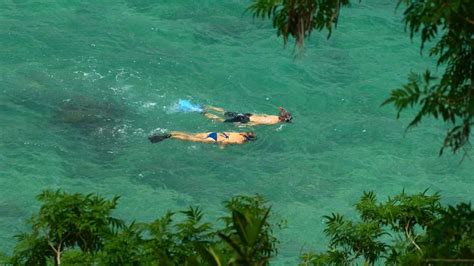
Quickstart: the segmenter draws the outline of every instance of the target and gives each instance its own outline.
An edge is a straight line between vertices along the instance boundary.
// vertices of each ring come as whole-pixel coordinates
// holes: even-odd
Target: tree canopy
[[[322,253],[306,253],[301,257],[305,265],[352,265],[361,260],[370,265],[382,262],[388,265],[423,265],[436,262],[436,265],[474,263],[474,211],[468,203],[460,203],[454,206],[443,206],[437,193],[430,195],[426,192],[410,195],[404,192],[388,199],[385,203],[378,203],[375,194],[371,192],[365,192],[355,207],[359,215],[359,219],[352,221],[337,213],[326,216],[326,228],[324,232],[330,239],[327,251]]]
[[[128,223],[112,216],[111,212],[117,205],[117,197],[107,200],[98,195],[71,194],[60,191],[44,191],[38,198],[43,204],[38,213],[29,222],[32,226],[31,231],[20,235],[12,257],[0,254],[0,263],[19,265],[70,265],[75,264],[86,265],[244,265],[257,266],[268,265],[278,252],[279,242],[274,233],[275,229],[280,228],[272,216],[270,205],[260,196],[236,196],[223,203],[227,213],[219,219],[223,225],[216,227],[210,222],[204,221],[204,214],[200,208],[192,207],[176,213],[169,211],[153,222],[147,223],[133,221]],[[329,239],[328,250],[324,252],[308,252],[301,255],[300,265],[351,265],[361,262],[369,266],[381,262],[391,265],[418,265],[435,262],[439,264],[474,262],[474,211],[469,203],[444,206],[438,193],[430,194],[426,192],[415,194],[402,193],[379,203],[374,192],[365,192],[355,206],[360,218],[351,220],[338,213],[333,213],[324,217],[326,227],[324,232]],[[316,236],[320,234],[309,229]]]
[[[441,119],[450,125],[439,155],[447,146],[455,152],[462,148],[468,148],[474,111],[474,0],[399,0],[398,6],[404,6],[403,21],[412,39],[419,34],[421,38],[421,51],[428,42],[435,42],[434,46],[429,49],[429,56],[437,58],[438,67],[444,68],[444,73],[439,77],[434,76],[428,69],[423,75],[412,73],[409,77],[409,82],[398,89],[393,90],[390,96],[382,105],[393,104],[397,110],[397,119],[403,110],[416,106],[420,108],[414,119],[409,123],[408,128],[419,125],[423,118],[431,116],[437,119]],[[277,29],[277,35],[283,37],[285,45],[290,37],[294,37],[298,46],[302,46],[305,38],[310,36],[313,29],[320,31],[326,28],[329,32],[328,39],[334,27],[337,23],[341,7],[349,6],[349,0],[255,0],[249,9],[255,17],[270,18],[273,22],[273,27]]]
[[[203,213],[199,207],[190,207],[186,210],[175,213],[169,211],[151,223],[126,222],[111,215],[117,204],[119,197],[108,200],[98,195],[91,194],[85,195],[76,193],[72,194],[61,191],[45,191],[36,198],[43,203],[38,213],[29,220],[31,231],[17,236],[18,241],[11,259],[0,256],[0,263],[9,261],[15,265],[87,264],[92,265],[268,265],[270,259],[276,255],[278,241],[274,235],[269,219],[271,213],[269,204],[260,196],[237,196],[224,203],[227,215],[220,218],[224,223],[224,227],[217,229],[210,223],[203,221]]]

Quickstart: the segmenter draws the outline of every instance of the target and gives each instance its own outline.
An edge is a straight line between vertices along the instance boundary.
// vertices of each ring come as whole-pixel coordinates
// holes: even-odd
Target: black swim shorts
[[[224,122],[236,123],[234,122],[242,123],[246,123],[250,122],[250,116],[252,116],[252,114],[248,113],[241,113],[231,112],[227,112],[224,114],[226,119],[225,118]]]

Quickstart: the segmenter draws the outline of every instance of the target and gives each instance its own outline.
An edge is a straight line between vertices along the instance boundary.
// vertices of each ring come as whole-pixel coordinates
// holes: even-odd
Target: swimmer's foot
[[[154,135],[147,138],[149,139],[151,143],[155,143],[160,142],[171,137],[171,134],[156,134],[158,135]]]

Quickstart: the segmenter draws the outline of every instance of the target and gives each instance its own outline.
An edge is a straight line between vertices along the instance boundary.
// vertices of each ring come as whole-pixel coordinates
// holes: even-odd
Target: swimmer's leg
[[[209,113],[204,113],[205,116],[210,119],[217,122],[224,122],[225,120],[225,119],[216,115]]]
[[[176,139],[187,141],[200,142],[206,142],[206,143],[210,142],[214,142],[214,140],[209,138],[207,138],[207,133],[195,134],[190,134],[183,132],[174,131],[170,134],[171,136],[169,137]]]
[[[205,107],[204,105],[204,110],[209,111],[207,110],[211,110],[219,113],[224,114],[225,110],[223,108],[217,107],[206,105]]]

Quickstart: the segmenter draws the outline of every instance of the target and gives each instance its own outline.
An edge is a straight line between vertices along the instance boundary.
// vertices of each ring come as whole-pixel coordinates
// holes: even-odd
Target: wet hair
[[[245,137],[246,141],[255,141],[257,138],[256,134],[253,132],[244,132],[243,135]]]
[[[284,108],[280,107],[279,108],[280,111],[279,116],[279,120],[283,122],[291,122],[291,121],[293,118],[290,112],[286,111]]]

